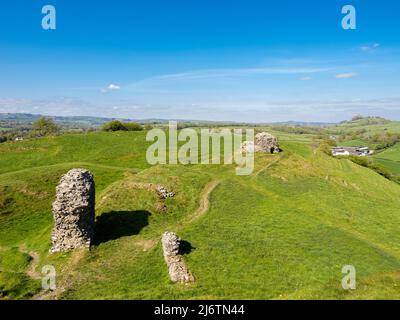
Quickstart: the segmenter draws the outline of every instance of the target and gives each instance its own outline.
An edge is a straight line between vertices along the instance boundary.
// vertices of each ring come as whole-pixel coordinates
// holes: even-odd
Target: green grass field
[[[377,158],[389,160],[394,161],[400,161],[400,144],[398,144],[377,154]]]
[[[376,161],[382,165],[388,170],[396,175],[400,176],[400,144],[396,144],[396,145],[383,151],[379,153],[374,156],[375,161]]]
[[[249,176],[235,176],[235,165],[178,165],[148,166],[145,157],[147,145],[144,132],[98,133],[67,135],[0,144],[0,298],[100,299],[371,299],[400,298],[400,185],[386,179],[371,170],[357,165],[348,160],[331,158],[318,150],[311,136],[276,133],[284,150],[280,155],[257,154],[254,173]],[[93,172],[96,183],[97,240],[90,252],[82,250],[61,254],[49,254],[52,219],[51,206],[59,178],[70,169],[77,167],[87,168]],[[196,279],[195,283],[187,286],[170,283],[163,258],[160,240],[166,230],[177,232],[191,249],[183,256]],[[175,191],[176,197],[166,200],[167,212],[158,212],[156,194],[133,187],[136,182],[160,183]],[[40,291],[41,266],[55,265],[57,273],[57,291],[49,293]],[[357,289],[349,291],[341,289],[342,266],[355,265],[357,273]],[[210,182],[216,186],[209,195],[209,209],[203,214],[196,214],[201,199],[206,196]],[[396,161],[396,151],[380,153],[379,158]]]

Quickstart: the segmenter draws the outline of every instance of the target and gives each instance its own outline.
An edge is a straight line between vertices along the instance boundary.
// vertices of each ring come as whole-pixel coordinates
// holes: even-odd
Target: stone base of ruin
[[[175,233],[171,232],[164,232],[162,239],[162,243],[165,261],[167,265],[171,281],[185,284],[193,282],[195,280],[193,276],[188,269],[183,258],[179,253],[180,242],[181,240]]]

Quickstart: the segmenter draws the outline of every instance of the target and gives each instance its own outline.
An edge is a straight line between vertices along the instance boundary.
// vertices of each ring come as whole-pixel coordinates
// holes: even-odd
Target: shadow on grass
[[[148,220],[151,213],[147,211],[112,211],[104,213],[96,219],[95,230],[95,235],[94,244],[98,245],[105,242],[118,239],[122,237],[136,235],[145,227],[149,224]]]
[[[190,242],[183,240],[181,240],[179,250],[179,254],[184,255],[188,254],[192,252],[192,250],[193,250],[197,249],[191,245]]]

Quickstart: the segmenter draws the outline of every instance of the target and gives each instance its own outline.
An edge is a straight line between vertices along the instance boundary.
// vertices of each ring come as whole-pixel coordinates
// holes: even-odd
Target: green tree
[[[42,136],[53,134],[54,134],[60,131],[60,129],[58,125],[50,118],[42,117],[36,121],[32,124],[32,128],[35,132],[37,135]]]
[[[353,121],[362,120],[364,117],[361,115],[356,115],[350,120]]]
[[[117,120],[113,120],[103,125],[102,130],[105,131],[127,131],[127,129],[121,121]]]
[[[113,120],[103,125],[102,130],[105,131],[139,131],[143,130],[143,128],[140,124],[133,122],[126,122],[124,123],[118,120]]]
[[[127,123],[123,123],[123,124],[126,129],[126,130],[131,131],[142,131],[143,129],[143,128],[140,124],[133,122],[129,122]]]

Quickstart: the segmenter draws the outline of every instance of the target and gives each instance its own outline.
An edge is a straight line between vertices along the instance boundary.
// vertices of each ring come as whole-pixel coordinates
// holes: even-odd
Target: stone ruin
[[[132,187],[134,188],[147,190],[156,193],[160,201],[155,204],[155,208],[157,212],[161,213],[165,213],[167,211],[167,207],[164,200],[168,198],[173,198],[176,194],[165,186],[152,183],[131,182],[127,184],[128,187]]]
[[[95,186],[93,176],[88,170],[82,169],[72,169],[62,177],[56,189],[56,198],[52,206],[53,214],[55,223],[52,233],[52,244],[51,253],[62,252],[80,248],[89,248],[94,238],[95,220]],[[187,284],[195,281],[194,276],[190,273],[180,252],[181,239],[174,232],[165,232],[162,237],[162,245],[164,258],[168,268],[170,278],[172,282]],[[157,186],[156,190],[162,199],[175,196],[173,192],[167,190],[166,188]]]
[[[72,169],[62,177],[56,189],[56,198],[52,207],[55,224],[54,225],[52,236],[52,244],[51,252],[63,252],[79,248],[89,248],[94,238],[95,216],[95,186],[93,176],[88,170],[82,169]]]
[[[134,182],[128,184],[129,187],[133,187],[133,188],[149,190],[149,191],[156,192],[160,200],[164,200],[168,198],[171,198],[175,196],[175,194],[173,191],[166,189],[168,188],[162,185],[158,185],[153,183],[148,183]]]
[[[255,137],[255,141],[246,141],[241,144],[241,151],[244,152],[261,152],[274,153],[278,153],[281,151],[277,138],[270,134],[266,132],[261,132],[263,133],[258,133]]]
[[[270,134],[266,132],[261,132],[263,133],[258,133],[255,137],[255,145],[256,149],[258,148],[260,152],[264,152],[277,153],[281,152],[277,138]]]
[[[174,197],[174,192],[167,190],[164,186],[160,186],[160,185],[156,187],[156,191],[159,196],[159,198],[163,200],[163,199],[170,198]]]
[[[185,284],[187,283],[194,282],[194,278],[188,269],[180,252],[180,244],[181,240],[175,233],[171,232],[165,232],[162,237],[162,244],[164,256],[165,261],[167,265],[171,281]]]

